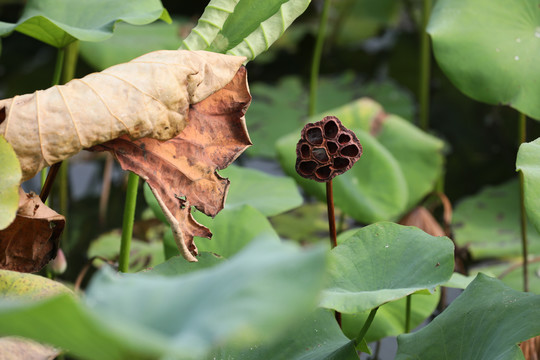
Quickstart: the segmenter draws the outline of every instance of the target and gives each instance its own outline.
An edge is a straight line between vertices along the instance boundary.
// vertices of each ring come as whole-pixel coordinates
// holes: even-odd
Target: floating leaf
[[[19,163],[15,153],[10,145],[6,141],[3,136],[0,135],[0,164],[2,164],[2,170],[0,174],[0,230],[6,228],[15,218],[19,202],[19,186],[21,178],[21,172]]]
[[[496,264],[482,264],[470,270],[470,273],[475,276],[480,272],[490,276],[496,277],[508,286],[518,291],[522,291],[524,289],[523,282],[523,265],[522,261],[511,261],[513,262],[508,262]],[[540,295],[540,264],[536,261],[529,261],[528,266],[528,271],[529,291]]]
[[[0,110],[6,114],[5,120],[0,123],[0,133],[13,147],[21,164],[24,180],[31,178],[41,169],[74,155],[84,149],[126,135],[133,139],[145,137],[167,140],[179,134],[185,127],[190,105],[201,101],[230,82],[241,65],[242,58],[204,52],[166,51],[157,51],[135,59],[128,63],[115,66],[100,73],[91,74],[81,79],[75,79],[64,85],[0,101]]]
[[[297,17],[303,13],[309,4],[311,0],[267,0],[263,2],[256,2],[252,0],[211,0],[207,6],[197,25],[182,43],[180,49],[195,50],[207,50],[222,53],[245,56],[248,60],[252,60],[258,55],[268,49],[272,43],[276,41]]]
[[[495,359],[504,360],[523,359],[523,355],[517,344],[523,341],[540,334],[540,296],[516,291],[508,287],[498,280],[479,274],[476,278],[458,298],[452,302],[448,308],[425,327],[414,333],[398,336],[398,349],[396,360],[415,359],[467,360],[472,359]]]
[[[248,344],[270,342],[279,334],[295,324],[314,310],[314,303],[322,284],[324,272],[324,251],[320,248],[304,251],[293,245],[270,242],[254,242],[234,258],[208,269],[177,276],[150,276],[146,273],[121,276],[110,271],[103,271],[95,277],[87,290],[87,296],[83,304],[69,296],[61,296],[37,303],[8,302],[0,300],[0,334],[22,336],[58,346],[69,351],[72,356],[108,360],[127,358],[132,359],[166,358],[200,359],[206,357],[210,351],[218,346],[240,346]]]
[[[39,197],[33,193],[27,194],[20,188],[19,203],[19,208],[15,220],[5,229],[0,231],[0,269],[12,270],[22,272],[37,272],[53,258],[56,256],[59,243],[59,237],[65,225],[65,218],[43,204]]]
[[[454,84],[463,92],[474,99],[492,104],[506,104],[536,119],[540,119],[540,105],[537,94],[540,93],[540,83],[536,80],[540,75],[540,65],[536,56],[540,51],[540,9],[537,2],[528,0],[517,0],[509,8],[506,0],[443,0],[437,2],[433,10],[427,30],[432,37],[435,56],[440,66]]]
[[[358,356],[353,342],[343,335],[332,312],[319,308],[313,315],[307,317],[293,326],[275,342],[265,345],[253,344],[243,349],[236,349],[221,348],[213,352],[207,359],[231,359],[254,360],[264,359],[283,360],[358,360]]]
[[[230,179],[231,183],[226,200],[225,209],[231,209],[241,207],[245,205],[250,205],[262,213],[267,216],[273,216],[288,211],[301,205],[303,200],[294,181],[289,177],[271,175],[267,173],[254,169],[230,165],[225,170],[220,171],[220,175]]]
[[[453,228],[456,244],[461,247],[466,247],[474,259],[498,257],[503,258],[522,256],[519,202],[519,185],[516,179],[498,186],[488,186],[475,195],[467,198],[458,203],[453,214]],[[529,252],[534,253],[540,253],[540,236],[531,224],[527,228],[527,235],[529,243]]]
[[[540,198],[540,166],[537,161],[540,154],[540,138],[531,142],[521,144],[517,155],[516,166],[517,170],[522,172],[524,177],[524,198],[527,216],[535,226],[538,232],[540,232],[540,205],[537,200]]]
[[[197,250],[193,240],[194,236],[210,238],[211,234],[208,229],[195,222],[190,213],[192,205],[209,216],[214,216],[223,208],[229,184],[228,180],[220,177],[215,171],[225,168],[251,144],[245,124],[244,114],[251,99],[248,88],[245,68],[240,68],[232,81],[220,90],[189,108],[189,124],[179,135],[165,142],[150,138],[145,138],[131,141],[124,136],[92,148],[99,151],[112,151],[124,169],[135,172],[148,183],[173,231],[177,245],[182,255],[190,261],[196,261]]]
[[[453,242],[445,237],[434,237],[416,228],[383,222],[364,227],[348,237],[331,251],[329,262],[329,283],[323,292],[321,306],[349,314],[367,311],[388,302],[396,300],[419,291],[434,291],[436,287],[446,282],[453,272]]]
[[[76,40],[89,41],[101,41],[111,37],[116,23],[122,21],[136,25],[144,25],[159,19],[170,22],[170,17],[159,0],[134,0],[127,2],[120,0],[79,0],[75,2],[67,0],[28,0],[20,19],[17,23],[0,22],[0,35],[5,35],[15,30],[37,39],[53,46],[60,48]]]

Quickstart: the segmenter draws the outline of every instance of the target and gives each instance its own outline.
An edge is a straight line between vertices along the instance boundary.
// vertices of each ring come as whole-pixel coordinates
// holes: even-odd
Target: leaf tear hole
[[[314,127],[309,129],[308,129],[306,133],[306,137],[307,141],[315,145],[319,145],[322,144],[323,140],[322,131],[320,128]]]
[[[5,106],[0,109],[0,123],[1,125],[4,121],[6,117],[6,110]]]
[[[319,179],[323,180],[324,179],[328,179],[330,176],[332,172],[330,166],[323,166],[325,167],[321,167],[316,170],[316,175]]]
[[[333,162],[333,165],[335,169],[340,170],[348,167],[350,163],[350,162],[348,159],[340,157],[336,158],[335,158]]]
[[[324,133],[327,139],[328,138],[335,138],[339,130],[337,125],[335,121],[331,120],[325,124],[324,127]]]
[[[347,134],[342,134],[340,135],[338,140],[340,144],[344,144],[349,142],[351,139],[351,137]]]
[[[313,161],[304,161],[299,164],[298,169],[303,175],[312,175],[315,170],[317,166],[317,163]]]
[[[349,157],[354,157],[358,155],[359,154],[359,150],[357,146],[355,145],[348,145],[341,150],[341,155]]]
[[[302,158],[309,158],[310,156],[310,149],[309,145],[305,144],[303,144],[300,149],[300,151]]]
[[[338,145],[334,142],[330,141],[327,141],[326,146],[330,154],[334,154],[336,153],[338,149]]]
[[[325,163],[329,161],[329,158],[324,148],[314,148],[312,152],[313,153],[313,157],[318,161],[322,163]]]

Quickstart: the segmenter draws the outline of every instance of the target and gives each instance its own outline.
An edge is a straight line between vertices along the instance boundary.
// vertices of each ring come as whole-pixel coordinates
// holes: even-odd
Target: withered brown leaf
[[[74,79],[66,84],[0,101],[0,121],[0,133],[13,147],[20,161],[24,181],[34,176],[39,170],[76,154],[83,149],[126,135],[133,139],[145,137],[167,140],[179,134],[185,127],[187,114],[191,105],[199,102],[229,83],[246,58],[201,51],[181,51],[158,51],[146,54],[127,63],[114,66],[101,72],[88,75],[81,79]]]
[[[15,219],[7,228],[0,231],[0,268],[3,269],[22,272],[37,272],[53,258],[55,257],[58,249],[59,237],[65,225],[65,220],[63,216],[58,214],[42,203],[39,197],[33,193],[26,194],[21,188],[20,193],[19,208]]]
[[[165,141],[147,138],[131,141],[125,136],[94,147],[96,151],[111,151],[119,161],[123,169],[133,171],[147,181],[171,225],[178,246],[183,256],[190,261],[196,261],[197,250],[193,240],[194,236],[210,238],[211,232],[192,218],[190,206],[194,206],[207,215],[214,216],[223,208],[230,181],[219,176],[215,171],[225,168],[241,154],[251,143],[246,127],[244,115],[251,100],[248,88],[246,70],[242,67],[238,71],[232,81],[220,90],[199,103],[191,105],[187,114],[188,123],[185,129],[175,138]]]

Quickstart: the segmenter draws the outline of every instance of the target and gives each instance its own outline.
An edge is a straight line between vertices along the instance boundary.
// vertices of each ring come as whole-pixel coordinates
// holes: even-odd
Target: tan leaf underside
[[[147,181],[170,223],[178,246],[183,256],[190,261],[196,261],[197,250],[193,240],[193,236],[210,237],[211,233],[207,228],[197,223],[191,216],[190,207],[194,206],[207,215],[214,216],[223,208],[229,184],[228,180],[220,177],[215,171],[225,168],[245,150],[251,143],[246,127],[244,115],[251,100],[247,82],[246,68],[240,68],[231,82],[220,90],[199,103],[192,105],[187,113],[188,125],[178,136],[167,141],[145,138],[132,141],[125,136],[94,147],[96,151],[111,151],[119,161],[123,169],[135,172]]]
[[[0,132],[13,147],[20,161],[24,181],[32,177],[43,168],[72,156],[84,149],[125,135],[132,139],[147,137],[163,140],[167,140],[179,134],[186,125],[186,117],[190,106],[201,101],[230,82],[246,58],[201,51],[181,51],[157,51],[144,55],[129,62],[111,67],[99,73],[90,74],[81,79],[75,79],[66,84],[0,101]]]

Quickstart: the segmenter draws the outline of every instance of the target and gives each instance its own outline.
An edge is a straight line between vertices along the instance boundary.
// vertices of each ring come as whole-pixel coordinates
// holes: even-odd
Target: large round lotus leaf
[[[322,296],[321,305],[326,308],[334,309],[343,313],[356,313],[370,310],[385,303],[399,299],[413,293],[425,290],[432,292],[451,277],[454,265],[454,247],[452,241],[445,237],[434,237],[415,227],[409,227],[387,222],[382,222],[362,228],[345,240],[331,251],[328,268],[329,282]]]
[[[383,305],[379,308],[365,338],[368,343],[374,342],[390,336],[396,336],[405,332],[406,297]],[[411,330],[415,328],[428,318],[435,310],[440,300],[440,292],[439,287],[434,294],[414,294],[411,298],[411,314],[410,322]],[[343,332],[350,338],[355,338],[360,332],[370,312],[366,311],[361,313],[351,314],[342,314],[342,322]]]
[[[363,147],[363,155],[349,171],[333,179],[334,204],[347,214],[360,222],[369,223],[381,220],[387,220],[396,217],[405,210],[407,199],[407,186],[404,176],[398,163],[392,155],[374,138],[366,132],[353,128]],[[325,184],[306,179],[298,175],[295,170],[296,156],[296,145],[300,137],[300,130],[280,139],[277,144],[279,159],[285,172],[296,179],[299,184],[309,193],[325,202]]]
[[[227,348],[220,348],[211,354],[206,360],[225,359],[258,360],[262,359],[285,360],[359,360],[353,341],[349,340],[341,331],[332,312],[322,309],[317,309],[312,315],[307,317],[293,326],[275,342],[266,345],[254,344],[241,349]]]
[[[102,41],[112,36],[116,22],[121,21],[136,25],[144,25],[160,19],[170,22],[170,17],[159,0],[132,0],[128,2],[123,0],[28,0],[20,19],[17,23],[0,22],[0,35],[4,35],[16,30],[53,46],[60,48],[76,40],[89,41]]]
[[[39,302],[14,302],[0,299],[0,335],[17,335],[47,343],[67,350],[70,355],[78,358],[107,360],[124,359],[204,359],[216,346],[262,344],[270,342],[311,314],[315,308],[314,303],[322,286],[325,264],[325,252],[320,247],[304,251],[297,246],[275,242],[254,242],[240,254],[211,268],[175,276],[150,276],[146,273],[121,276],[106,268],[95,276],[87,290],[84,303],[69,296],[59,296]]]
[[[475,259],[498,257],[499,258],[517,257],[522,255],[521,244],[519,190],[519,185],[516,179],[501,185],[487,187],[475,195],[462,200],[456,207],[453,216],[453,227],[456,244],[462,247],[466,247]],[[540,253],[540,236],[533,226],[529,223],[527,231],[530,253]]]
[[[540,197],[540,164],[538,160],[540,159],[540,138],[532,142],[521,144],[518,153],[516,163],[516,168],[523,173],[524,179],[524,196],[526,211],[527,215],[538,231],[540,232],[540,204],[538,200]]]
[[[398,336],[398,351],[395,360],[406,360],[410,359],[421,360],[468,360],[472,359],[481,360],[507,360],[524,359],[521,351],[517,345],[523,341],[540,334],[540,296],[529,293],[519,292],[508,287],[498,280],[480,274],[455,301],[429,324],[417,332]]]
[[[13,149],[9,143],[5,140],[3,136],[0,136],[0,162],[1,166],[0,177],[0,230],[6,228],[15,218],[17,212],[19,201],[19,186],[22,175],[19,162]]]
[[[537,57],[540,52],[540,8],[537,1],[529,0],[515,0],[510,3],[505,0],[438,0],[433,10],[427,30],[432,36],[434,53],[440,66],[454,84],[463,92],[474,99],[492,104],[506,104],[540,121],[540,103],[537,98],[540,93],[540,62]]]

